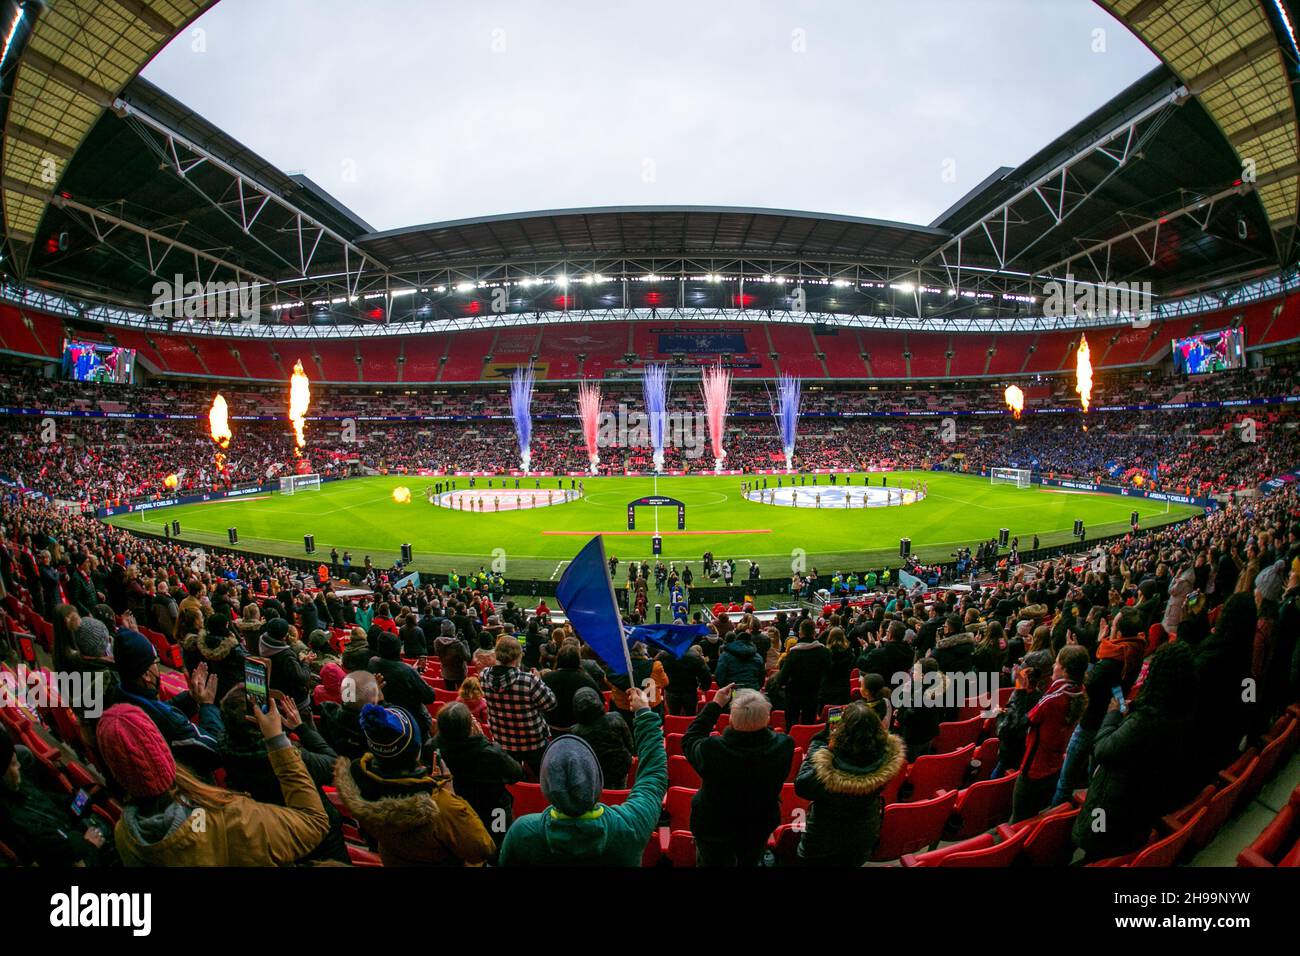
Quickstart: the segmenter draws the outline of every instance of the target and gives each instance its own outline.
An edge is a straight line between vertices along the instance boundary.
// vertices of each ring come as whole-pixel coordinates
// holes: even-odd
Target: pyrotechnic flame
[[[294,366],[291,381],[288,416],[293,425],[296,443],[295,454],[301,458],[301,450],[306,444],[304,435],[305,419],[310,403],[310,393],[309,380],[303,369],[302,363],[299,359]]]
[[[579,385],[577,403],[580,421],[582,425],[585,447],[593,470],[599,465],[599,447],[598,443],[599,421],[602,399],[600,385],[584,380]]]
[[[178,485],[179,479],[177,475],[173,473],[166,476],[163,481],[165,488],[169,490],[174,490]]]
[[[1018,386],[1010,385],[1005,390],[1004,395],[1004,399],[1009,408],[1013,411],[1013,415],[1015,419],[1020,419],[1024,406],[1024,393]]]
[[[1085,413],[1089,410],[1093,385],[1093,373],[1089,347],[1085,335],[1081,335],[1080,343],[1077,351],[1076,372],[1076,391],[1080,396],[1082,408]]]
[[[411,499],[411,492],[409,488],[404,486],[399,486],[393,489],[392,496],[394,502],[402,504],[410,503]]]
[[[232,435],[228,420],[228,409],[226,401],[219,392],[214,399],[209,414],[210,436],[220,449],[228,448]]]

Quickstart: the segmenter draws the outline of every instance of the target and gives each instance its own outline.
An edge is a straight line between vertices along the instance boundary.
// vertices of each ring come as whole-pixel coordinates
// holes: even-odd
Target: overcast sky
[[[1091,0],[507,0],[223,0],[157,57],[143,75],[285,171],[305,173],[377,229],[528,210],[609,205],[728,205],[796,209],[927,224],[999,166],[1018,164],[1156,65],[1157,59]]]

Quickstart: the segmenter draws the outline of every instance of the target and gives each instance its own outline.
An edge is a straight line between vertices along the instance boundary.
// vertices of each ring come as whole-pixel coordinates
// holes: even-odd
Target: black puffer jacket
[[[939,638],[936,642],[932,655],[944,673],[965,673],[973,671],[974,654],[976,643],[975,636],[967,631]]]
[[[898,736],[887,735],[881,752],[870,762],[857,765],[838,758],[828,746],[828,731],[824,730],[811,740],[808,753],[795,780],[795,794],[811,802],[799,848],[799,857],[814,863],[860,866],[869,859],[878,842],[884,807],[881,792],[906,764],[904,744]]]
[[[765,840],[780,823],[780,798],[783,785],[790,772],[795,743],[788,735],[775,733],[770,728],[742,733],[729,726],[721,736],[710,737],[723,710],[715,703],[707,703],[688,729],[682,740],[683,753],[701,778],[702,784],[692,801],[691,829],[698,839],[750,844]]]
[[[438,737],[434,743],[452,775],[455,792],[471,806],[495,842],[499,847],[512,820],[513,799],[506,785],[523,780],[524,768],[497,745],[476,734],[463,741],[447,742]]]
[[[1088,783],[1086,803],[1074,823],[1075,843],[1094,860],[1139,850],[1147,841],[1154,824],[1164,814],[1182,804],[1192,795],[1188,768],[1195,765],[1190,746],[1192,739],[1192,720],[1173,720],[1154,710],[1138,707],[1126,719],[1117,710],[1108,712],[1095,738],[1092,757],[1096,768]],[[1093,825],[1103,819],[1105,826]]]
[[[719,656],[715,674],[719,688],[733,683],[738,687],[757,690],[762,688],[766,674],[765,663],[752,642],[747,639],[737,639],[724,646]]]

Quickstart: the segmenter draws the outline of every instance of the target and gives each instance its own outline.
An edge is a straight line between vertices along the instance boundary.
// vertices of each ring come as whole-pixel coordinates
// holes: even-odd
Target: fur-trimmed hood
[[[830,792],[854,796],[869,796],[881,790],[896,776],[906,763],[905,746],[901,738],[891,734],[886,737],[884,750],[879,760],[868,766],[857,766],[836,760],[834,753],[829,747],[820,747],[809,758],[819,783]]]
[[[967,631],[963,631],[938,639],[935,644],[935,650],[943,650],[958,646],[975,644],[975,635]]]
[[[342,757],[335,763],[334,785],[350,815],[363,826],[373,831],[401,831],[417,829],[435,823],[440,810],[426,784],[435,788],[439,785],[433,777],[422,777],[391,779],[381,778],[368,769],[372,754],[367,754],[354,763]],[[371,779],[377,784],[389,787],[410,786],[411,794],[403,797],[387,796],[371,800],[364,797],[354,774]]]
[[[240,643],[235,636],[229,635],[214,647],[209,646],[206,641],[206,634],[195,633],[185,638],[184,645],[185,649],[196,650],[205,660],[218,661],[226,659],[229,655]]]

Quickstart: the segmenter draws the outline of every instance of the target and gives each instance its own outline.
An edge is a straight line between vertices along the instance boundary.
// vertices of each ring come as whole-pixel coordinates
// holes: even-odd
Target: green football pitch
[[[623,560],[650,558],[657,519],[666,560],[698,562],[707,550],[719,559],[736,558],[740,580],[747,575],[746,559],[758,561],[762,577],[788,577],[795,556],[822,572],[896,564],[899,539],[907,536],[922,560],[948,560],[958,546],[973,546],[1007,527],[1026,550],[1036,533],[1044,546],[1070,542],[1074,520],[1083,519],[1090,539],[1127,530],[1130,512],[1138,510],[1144,527],[1179,520],[1199,509],[1142,499],[991,484],[987,478],[934,472],[889,473],[888,486],[895,489],[916,480],[928,482],[929,497],[910,505],[864,508],[796,508],[745,500],[739,477],[585,478],[586,497],[569,503],[507,511],[468,512],[430,505],[423,494],[430,479],[413,476],[368,477],[325,483],[319,490],[231,499],[159,509],[108,519],[125,528],[161,534],[163,522],[180,521],[182,541],[228,547],[227,528],[236,527],[241,550],[304,558],[303,535],[314,534],[318,560],[334,549],[351,551],[355,567],[369,554],[377,565],[390,566],[404,542],[412,544],[417,571],[464,571],[497,562],[509,578],[555,579],[592,533],[606,533],[606,552]],[[674,507],[638,508],[636,532],[627,531],[627,503],[651,494],[673,497],[686,504],[686,530],[678,532]],[[801,497],[830,487],[825,475],[798,489]],[[392,495],[398,486],[411,489],[411,501],[399,504]],[[541,478],[541,490],[556,489],[557,478]],[[850,488],[861,488],[864,475],[852,475]],[[486,478],[478,478],[475,492],[488,492]],[[468,490],[469,478],[457,478],[457,491]],[[535,488],[534,478],[520,481],[525,492]],[[880,474],[868,476],[872,487],[881,486]]]

